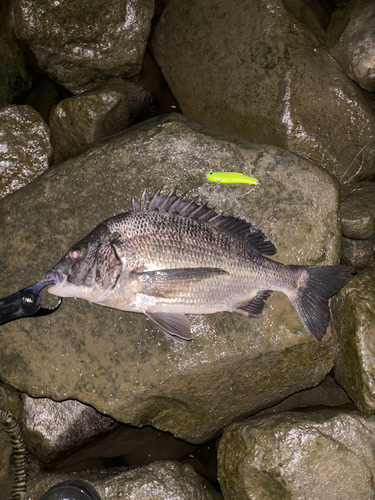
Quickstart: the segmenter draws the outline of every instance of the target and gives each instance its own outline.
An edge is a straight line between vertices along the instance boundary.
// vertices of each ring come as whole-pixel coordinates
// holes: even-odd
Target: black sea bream
[[[175,192],[166,197],[161,195],[159,190],[151,200],[144,192],[140,201],[133,200],[132,211],[109,218],[96,227],[93,231],[70,249],[66,255],[46,276],[57,282],[48,292],[59,296],[82,298],[93,303],[121,310],[146,314],[166,335],[191,340],[190,326],[184,314],[210,314],[224,311],[248,317],[256,317],[261,314],[265,301],[273,291],[281,291],[288,296],[311,334],[320,341],[326,332],[329,320],[329,298],[336,293],[351,279],[354,269],[342,266],[308,266],[284,265],[266,257],[276,254],[276,248],[261,232],[245,220],[219,215],[207,207],[177,196]]]

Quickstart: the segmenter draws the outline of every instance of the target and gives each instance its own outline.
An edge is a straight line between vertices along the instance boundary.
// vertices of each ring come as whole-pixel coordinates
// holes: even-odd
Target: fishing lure
[[[249,177],[241,173],[231,172],[210,172],[207,176],[207,180],[218,183],[229,183],[248,184],[257,185],[258,181],[257,179]]]

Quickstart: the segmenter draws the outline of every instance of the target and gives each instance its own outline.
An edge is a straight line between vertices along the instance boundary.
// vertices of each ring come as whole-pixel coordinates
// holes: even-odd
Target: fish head
[[[114,289],[121,274],[123,265],[116,250],[116,241],[119,237],[118,233],[111,231],[106,224],[102,223],[80,241],[71,247],[64,257],[47,274],[48,278],[55,280],[56,284],[48,289],[49,293],[62,297],[75,297],[98,303],[104,300]]]

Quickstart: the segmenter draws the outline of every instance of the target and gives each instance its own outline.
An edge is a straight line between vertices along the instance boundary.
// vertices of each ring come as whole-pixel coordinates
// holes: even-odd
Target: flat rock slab
[[[343,387],[358,409],[367,413],[375,413],[375,365],[374,361],[375,345],[375,266],[373,265],[357,274],[346,288],[341,291],[332,301],[333,310],[340,310],[342,317],[341,323],[336,325],[340,340],[337,360],[335,364],[335,377]]]
[[[169,0],[157,24],[151,40],[153,54],[184,114],[201,122],[258,143],[274,144],[309,158],[330,171],[338,178],[347,181],[352,178],[369,180],[375,178],[374,143],[375,118],[371,100],[343,73],[341,68],[328,52],[326,48],[290,11],[305,11],[307,2],[299,1],[265,0],[246,2],[239,0],[196,0],[187,2],[183,0]],[[358,154],[368,141],[366,160],[362,166]],[[295,8],[288,8],[285,4],[292,4]]]
[[[366,416],[357,411],[345,407],[340,408],[287,412],[276,415],[252,418],[243,423],[235,424],[226,430],[220,442],[218,452],[219,469],[218,476],[225,499],[250,500],[337,500],[372,499],[375,495],[373,480],[375,465],[373,450],[374,446],[375,418],[371,416]]]
[[[267,306],[261,318],[252,320],[229,314],[189,316],[194,341],[181,344],[167,338],[142,315],[105,308],[81,300],[65,299],[60,309],[50,316],[23,319],[0,326],[0,378],[33,397],[48,397],[56,400],[77,399],[122,422],[138,426],[149,424],[195,443],[209,441],[233,420],[276,403],[295,392],[319,384],[331,369],[337,346],[336,337],[330,330],[320,344],[308,332],[288,299],[282,293],[274,293],[267,301]],[[175,187],[229,215],[234,215],[251,221],[274,242],[278,250],[276,259],[287,264],[338,264],[341,245],[341,236],[338,221],[338,196],[337,181],[325,171],[306,160],[278,148],[232,140],[178,114],[150,120],[119,134],[81,155],[54,167],[23,189],[4,199],[0,207],[0,223],[3,232],[0,242],[1,265],[0,270],[1,296],[5,296],[41,279],[75,242],[79,240],[105,219],[129,209],[132,196],[138,197],[146,186],[152,191],[164,183],[166,193]],[[261,182],[252,192],[247,185],[213,185],[206,180],[206,174],[212,170],[232,170],[256,177]],[[46,293],[44,305],[55,299]]]

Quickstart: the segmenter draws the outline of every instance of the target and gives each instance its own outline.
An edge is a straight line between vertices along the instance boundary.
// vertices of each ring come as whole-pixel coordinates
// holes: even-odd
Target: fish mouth
[[[46,272],[46,277],[49,279],[53,280],[56,284],[53,286],[48,288],[48,292],[54,295],[58,295],[59,297],[59,291],[62,286],[64,286],[64,284],[67,278],[66,276],[59,272],[54,270],[53,270]]]

